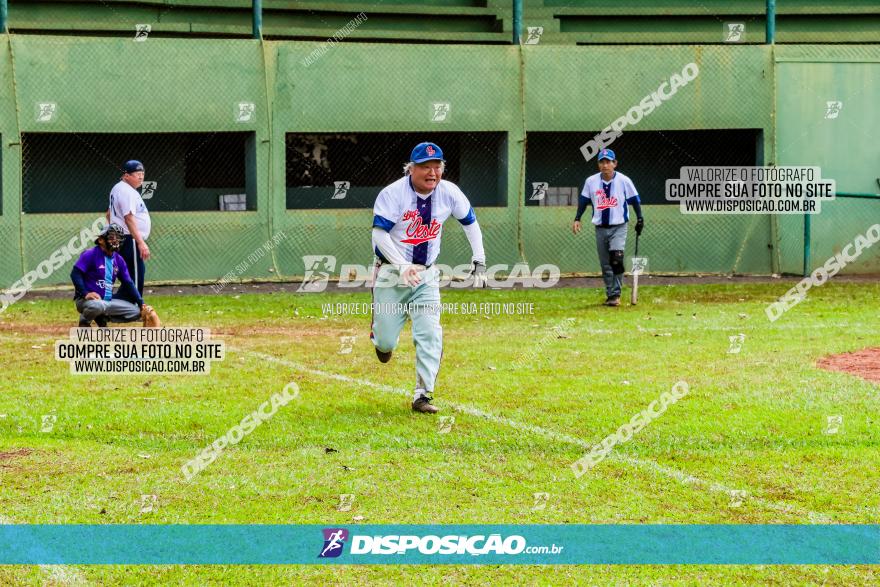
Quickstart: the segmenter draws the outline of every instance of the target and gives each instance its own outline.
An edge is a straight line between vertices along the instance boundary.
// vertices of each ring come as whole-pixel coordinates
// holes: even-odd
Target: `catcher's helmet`
[[[118,251],[120,249],[124,235],[123,230],[117,223],[112,223],[105,226],[98,235],[94,243],[99,245],[98,238],[104,238],[109,247],[114,251]]]

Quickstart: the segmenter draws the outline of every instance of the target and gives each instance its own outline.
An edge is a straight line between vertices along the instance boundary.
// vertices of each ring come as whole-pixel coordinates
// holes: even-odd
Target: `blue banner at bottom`
[[[684,564],[781,565],[824,564],[829,565],[880,564],[880,525],[359,525],[337,526],[307,525],[0,525],[0,564],[110,564],[119,565],[174,564]]]

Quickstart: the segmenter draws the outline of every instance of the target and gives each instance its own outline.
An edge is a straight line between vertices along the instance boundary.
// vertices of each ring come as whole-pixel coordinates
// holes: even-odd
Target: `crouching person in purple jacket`
[[[80,314],[79,327],[91,327],[92,320],[100,327],[106,327],[108,322],[131,322],[139,320],[145,305],[130,276],[124,260],[118,252],[124,237],[122,229],[116,224],[108,224],[95,240],[96,246],[83,252],[74,266],[70,276],[75,289],[74,299],[77,310]],[[137,305],[113,295],[113,285],[118,277],[121,284],[118,294],[125,294],[138,301]]]

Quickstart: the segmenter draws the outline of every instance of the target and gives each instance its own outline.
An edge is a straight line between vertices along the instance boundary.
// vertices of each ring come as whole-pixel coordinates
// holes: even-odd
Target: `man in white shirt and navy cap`
[[[109,223],[114,223],[122,227],[124,235],[120,251],[139,294],[143,297],[145,266],[145,261],[150,258],[151,254],[146,242],[151,232],[151,219],[141,194],[138,190],[144,182],[144,166],[139,160],[129,160],[124,165],[121,180],[111,189],[107,217]],[[136,299],[130,299],[129,302],[136,303]]]

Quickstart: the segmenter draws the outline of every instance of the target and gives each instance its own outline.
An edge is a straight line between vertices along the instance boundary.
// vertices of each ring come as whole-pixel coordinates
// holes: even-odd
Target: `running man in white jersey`
[[[644,224],[638,192],[630,178],[616,171],[617,162],[615,153],[609,149],[603,149],[598,155],[598,165],[600,172],[587,178],[579,200],[578,208],[572,228],[575,235],[581,230],[580,220],[588,204],[593,208],[592,223],[595,227],[597,250],[606,290],[606,306],[619,306],[622,288],[622,279],[624,272],[624,252],[629,218],[628,205],[632,205],[637,217],[635,229],[638,236],[642,232]]]
[[[402,178],[382,189],[375,203],[372,236],[373,249],[377,257],[373,295],[374,308],[371,335],[379,361],[387,363],[398,343],[400,333],[408,317],[412,320],[413,339],[416,352],[416,380],[412,409],[417,412],[433,414],[440,410],[431,403],[442,354],[442,330],[440,323],[439,270],[433,266],[439,254],[443,223],[451,215],[461,222],[472,250],[474,286],[485,286],[486,270],[481,231],[474,212],[467,198],[455,184],[440,179],[446,168],[442,150],[435,144],[426,142],[415,146]]]

